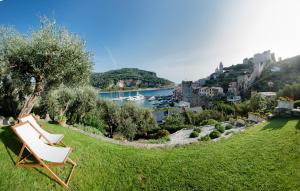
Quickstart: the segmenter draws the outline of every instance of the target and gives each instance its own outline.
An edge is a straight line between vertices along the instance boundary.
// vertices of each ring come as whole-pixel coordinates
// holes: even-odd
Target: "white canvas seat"
[[[33,150],[38,157],[46,161],[50,162],[59,163],[63,163],[72,149],[65,147],[56,147],[45,144],[42,140],[37,137],[39,137],[39,133],[32,127],[30,123],[24,123],[24,124],[15,128],[15,130],[20,139],[24,141],[26,143],[27,147]]]
[[[61,143],[62,143],[63,145],[62,140],[64,136],[63,134],[52,134],[44,130],[37,121],[30,113],[29,115],[22,117],[19,118],[19,121],[22,122],[29,122],[35,129],[37,131],[42,135],[41,138],[42,141],[48,144],[53,145]]]
[[[47,169],[50,174],[61,184],[67,188],[68,188],[68,184],[75,167],[76,163],[74,162],[68,157],[71,152],[71,148],[67,147],[58,147],[46,144],[40,137],[40,133],[36,131],[34,127],[28,122],[20,123],[12,127],[12,129],[23,144],[16,163],[17,166],[30,167],[41,167]],[[50,168],[52,166],[63,166],[67,161],[73,166],[69,176],[66,182],[62,181]],[[31,154],[39,163],[24,163]],[[27,149],[30,154],[22,159],[22,156],[25,149]]]

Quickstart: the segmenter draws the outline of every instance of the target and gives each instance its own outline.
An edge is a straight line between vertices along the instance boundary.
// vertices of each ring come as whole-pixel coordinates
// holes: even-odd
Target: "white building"
[[[214,96],[218,94],[223,94],[223,88],[221,87],[201,87],[199,90],[199,95],[212,96]]]

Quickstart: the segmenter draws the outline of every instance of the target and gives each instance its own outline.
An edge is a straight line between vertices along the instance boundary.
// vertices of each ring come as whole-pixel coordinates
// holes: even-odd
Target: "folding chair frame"
[[[23,122],[25,123],[20,123],[16,125],[12,126],[12,128],[15,133],[23,144],[19,154],[18,155],[16,163],[16,166],[21,167],[22,167],[43,168],[47,170],[52,177],[59,183],[66,188],[69,188],[69,183],[74,171],[77,164],[67,156],[72,152],[70,151],[62,163],[47,163],[45,162],[37,156],[25,142],[21,137],[19,137],[15,130],[16,127],[23,125],[27,123],[28,123],[32,126],[29,122]],[[66,162],[70,163],[72,166],[71,172],[70,173],[66,181],[64,181],[57,175],[51,170],[51,167],[58,166],[63,166],[67,163]],[[37,161],[37,163],[26,163],[27,158],[32,155]],[[22,157],[23,154],[26,148],[30,153],[31,154],[29,154],[23,158]]]

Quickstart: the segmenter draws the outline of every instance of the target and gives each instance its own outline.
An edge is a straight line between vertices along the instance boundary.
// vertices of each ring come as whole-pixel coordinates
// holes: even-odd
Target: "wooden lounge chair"
[[[16,166],[27,167],[38,167],[46,169],[53,178],[67,189],[71,177],[75,169],[76,163],[69,158],[69,154],[71,153],[71,148],[67,147],[60,147],[52,146],[47,144],[39,138],[40,134],[35,130],[29,122],[20,123],[11,127],[14,132],[23,144],[23,145],[19,154],[16,162]],[[56,166],[64,166],[67,162],[72,165],[72,169],[66,181],[64,181],[57,175],[51,170],[51,167]],[[36,159],[37,163],[30,163],[26,162],[29,156],[33,156]],[[23,158],[22,157],[25,149],[26,149],[31,153]]]
[[[66,146],[62,141],[62,140],[64,136],[63,134],[52,134],[44,130],[33,115],[29,114],[29,115],[24,116],[17,119],[21,122],[29,122],[35,129],[37,131],[41,134],[41,136],[40,138],[46,143],[52,145],[56,145],[61,144],[65,146]]]

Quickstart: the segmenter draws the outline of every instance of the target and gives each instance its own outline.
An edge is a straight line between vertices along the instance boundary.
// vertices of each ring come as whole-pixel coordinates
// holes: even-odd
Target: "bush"
[[[197,133],[201,133],[201,129],[197,127],[194,127],[194,131],[199,132]]]
[[[218,124],[218,121],[217,121],[213,119],[207,119],[209,120],[205,120],[201,122],[201,125],[213,125]]]
[[[217,138],[221,136],[221,133],[219,131],[215,130],[213,131],[209,134],[209,136],[212,140],[213,139]]]
[[[180,114],[176,113],[177,114],[174,114],[167,116],[164,118],[165,122],[164,125],[169,126],[180,126],[184,124],[184,120],[182,116]]]
[[[190,138],[195,138],[199,136],[199,133],[196,131],[194,131],[190,134]]]
[[[169,131],[171,133],[173,133],[182,129],[192,129],[195,127],[190,125],[186,125],[182,124],[184,125],[177,125],[179,126],[173,125],[163,125],[163,129],[165,129]]]
[[[169,136],[170,134],[168,130],[162,129],[163,130],[159,130],[156,135],[157,138],[161,138]]]
[[[294,108],[298,108],[299,107],[300,109],[300,100],[296,100],[294,103]]]
[[[84,116],[83,121],[82,121],[84,125],[90,126],[96,128],[102,132],[104,132],[105,128],[105,123],[100,112],[95,110],[90,112],[89,112]]]
[[[201,136],[200,141],[209,141],[211,139],[209,135],[206,135],[202,137]]]
[[[234,127],[230,124],[227,124],[225,127],[226,130],[232,129]]]
[[[221,112],[214,110],[205,110],[203,111],[202,111],[192,115],[192,120],[194,124],[194,125],[198,126],[203,124],[201,123],[205,120],[212,119],[221,121],[225,118],[223,118],[223,114]]]
[[[225,132],[225,128],[222,124],[218,123],[215,125],[216,131],[217,129],[220,133],[224,133]]]
[[[117,129],[117,132],[121,134],[129,140],[132,141],[134,139],[137,132],[137,128],[135,123],[133,122],[132,118],[122,118],[120,121],[120,123]]]
[[[240,127],[247,125],[246,124],[246,123],[243,119],[239,119],[235,122],[235,126]]]

